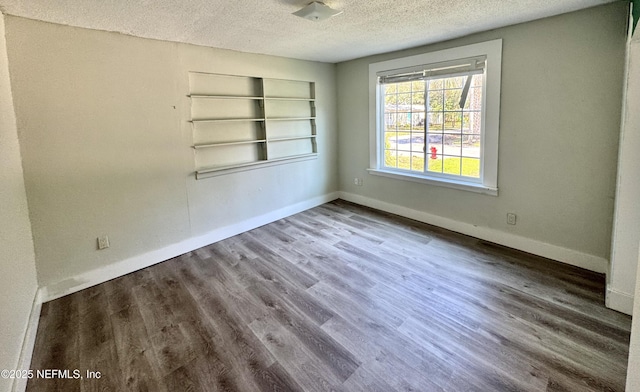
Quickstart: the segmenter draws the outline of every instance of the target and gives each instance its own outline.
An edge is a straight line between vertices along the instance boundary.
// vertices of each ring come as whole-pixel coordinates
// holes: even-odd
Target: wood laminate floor
[[[597,274],[342,201],[335,201],[43,305],[31,369],[79,369],[84,379],[30,379],[27,391],[383,391],[624,391],[631,318],[603,307],[604,277]],[[86,370],[101,372],[100,379],[86,378]]]

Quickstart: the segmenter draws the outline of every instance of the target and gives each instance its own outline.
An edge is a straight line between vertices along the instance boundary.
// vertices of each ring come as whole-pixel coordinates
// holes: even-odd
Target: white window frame
[[[371,174],[453,188],[498,196],[498,153],[502,43],[501,39],[490,41],[380,62],[369,64],[369,117],[370,139],[370,166],[369,170]],[[384,166],[384,151],[382,137],[384,130],[384,109],[381,110],[384,99],[383,85],[378,83],[378,76],[387,74],[391,71],[424,66],[428,68],[430,64],[452,61],[479,56],[486,56],[484,82],[481,145],[481,156],[480,179],[437,175],[427,173],[398,170]]]

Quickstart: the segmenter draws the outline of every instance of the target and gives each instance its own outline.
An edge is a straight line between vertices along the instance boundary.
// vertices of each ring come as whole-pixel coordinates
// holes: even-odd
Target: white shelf
[[[291,97],[285,97],[253,96],[245,96],[223,95],[217,95],[195,94],[186,95],[190,98],[205,99],[228,99],[251,100],[263,100],[286,101],[296,101],[311,102],[315,102],[315,98]]]
[[[277,162],[290,160],[295,159],[300,159],[313,158],[317,157],[317,153],[310,153],[306,154],[293,155],[279,158],[271,159],[270,162]]]
[[[317,153],[312,153],[308,154],[303,154],[281,158],[251,162],[246,163],[200,169],[196,171],[196,179],[201,179],[223,175],[243,171],[250,170],[257,167],[266,167],[289,163],[304,161],[318,158],[317,157]]]
[[[269,142],[287,141],[292,140],[311,139],[316,138],[316,135],[307,135],[305,136],[297,136],[287,137],[269,138],[268,141]]]
[[[223,122],[264,122],[266,118],[248,118],[244,119],[240,118],[233,118],[229,119],[209,119],[191,120],[188,122],[195,123],[202,123]]]
[[[236,164],[220,166],[213,167],[201,169],[196,171],[197,175],[200,175],[208,173],[223,171],[236,168],[248,167],[258,165],[268,161],[264,160],[258,160],[258,161]]]
[[[236,145],[255,144],[264,143],[268,141],[264,139],[260,140],[241,141],[231,142],[224,142],[216,143],[202,144],[198,144],[193,146],[194,149],[198,149],[215,147],[230,146]]]
[[[213,74],[200,72],[190,72],[189,76],[191,92],[186,96],[191,99],[192,117],[190,121],[195,140],[245,139],[225,142],[207,142],[193,145],[197,179],[220,175],[278,164],[317,158],[316,131],[315,82],[273,79],[257,77]],[[277,137],[286,134],[303,136]],[[243,163],[231,163],[235,161],[247,161]],[[290,144],[278,142],[292,141]]]
[[[286,101],[298,101],[315,102],[315,98],[307,98],[287,97],[266,97],[265,95],[264,99],[267,100]]]
[[[279,118],[267,118],[264,120],[269,121],[291,121],[310,120],[314,120],[317,118],[315,117],[281,117]]]
[[[242,96],[220,95],[204,95],[200,94],[196,95],[194,94],[190,94],[192,95],[187,95],[188,97],[193,98],[215,99],[234,99],[255,100],[263,100],[264,98],[265,97],[259,96]]]

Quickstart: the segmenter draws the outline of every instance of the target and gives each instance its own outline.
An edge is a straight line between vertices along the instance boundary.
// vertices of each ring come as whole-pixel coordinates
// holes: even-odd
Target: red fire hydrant
[[[429,158],[433,159],[437,159],[437,148],[434,146],[433,145],[430,149],[431,153],[431,157]]]

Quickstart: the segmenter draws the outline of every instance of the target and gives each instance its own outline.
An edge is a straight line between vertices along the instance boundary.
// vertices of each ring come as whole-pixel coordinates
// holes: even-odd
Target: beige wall
[[[5,22],[4,15],[0,14],[0,224],[0,308],[0,369],[16,369],[24,336],[37,287],[32,236],[30,227],[16,123],[9,79],[5,35]],[[0,390],[5,391],[10,389],[12,380],[0,378]]]
[[[337,191],[335,80],[335,65],[256,55],[132,37],[119,34],[69,27],[7,16],[7,43],[18,128],[24,162],[25,180],[33,228],[39,283],[44,286],[56,283],[59,289],[79,286],[76,275],[159,249],[246,219],[332,192]],[[232,174],[196,181],[193,174],[194,168],[188,92],[188,71],[198,71],[316,81],[319,159]],[[96,237],[108,234],[112,247],[102,251],[96,251]]]
[[[605,259],[609,257],[623,74],[627,4],[622,2],[490,31],[430,46],[365,58],[338,64],[338,76],[340,189],[349,193],[463,223],[469,227],[485,229],[564,248],[569,255],[573,251]],[[368,67],[370,63],[494,39],[503,38],[502,86],[500,122],[498,197],[369,175],[366,170],[369,162],[368,85]],[[517,212],[517,226],[506,225],[506,212]],[[354,177],[364,178],[364,186],[354,186]]]

